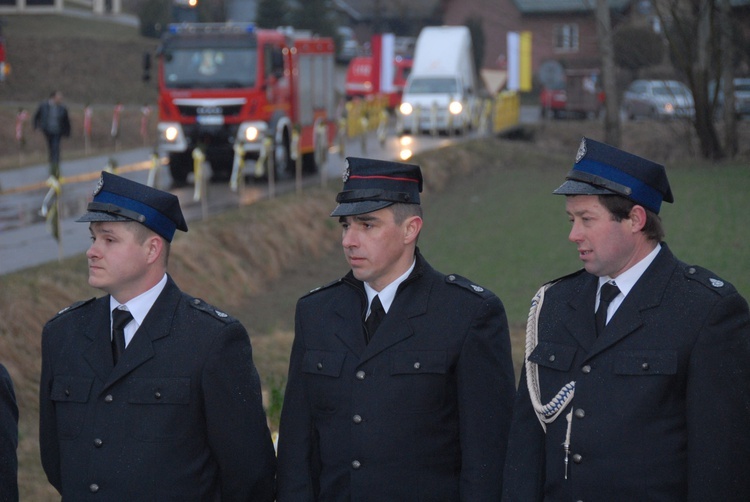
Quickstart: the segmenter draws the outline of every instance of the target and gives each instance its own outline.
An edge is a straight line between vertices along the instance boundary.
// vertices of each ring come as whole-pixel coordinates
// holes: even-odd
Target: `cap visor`
[[[617,195],[615,192],[578,181],[572,180],[568,180],[555,190],[554,189],[553,194],[566,195]]]
[[[95,222],[99,221],[114,222],[121,222],[136,221],[129,218],[125,217],[121,215],[114,215],[110,213],[95,211],[89,211],[76,220],[76,222]]]
[[[387,201],[357,201],[359,202],[342,203],[337,206],[331,214],[332,217],[339,216],[349,216],[370,213],[389,206],[393,204],[393,202]]]

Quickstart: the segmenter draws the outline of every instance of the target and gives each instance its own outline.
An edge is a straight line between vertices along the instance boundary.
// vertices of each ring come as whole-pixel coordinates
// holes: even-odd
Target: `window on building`
[[[579,32],[577,24],[564,24],[555,26],[555,50],[562,52],[576,52],[579,48]]]

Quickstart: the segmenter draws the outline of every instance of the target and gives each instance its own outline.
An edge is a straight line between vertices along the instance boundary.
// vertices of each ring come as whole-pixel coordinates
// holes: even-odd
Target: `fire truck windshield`
[[[257,55],[254,49],[237,47],[223,48],[176,48],[164,55],[164,81],[167,88],[229,88],[254,87],[256,83],[257,63]]]

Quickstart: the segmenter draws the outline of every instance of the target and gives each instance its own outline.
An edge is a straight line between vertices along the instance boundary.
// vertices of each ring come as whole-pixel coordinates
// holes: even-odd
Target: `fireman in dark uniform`
[[[297,305],[295,334],[280,427],[278,489],[278,502],[299,501],[498,501],[514,387],[507,318],[497,295],[458,275],[443,275],[430,266],[415,246],[422,226],[420,199],[422,178],[419,166],[349,157],[342,191],[332,216],[338,217],[343,229],[342,246],[351,270],[346,276],[301,298]]]
[[[747,303],[731,284],[706,269],[679,261],[662,240],[664,232],[658,215],[662,202],[674,202],[664,166],[584,137],[568,179],[554,193],[566,196],[566,211],[572,226],[568,239],[574,243],[585,269],[545,285],[533,299],[527,335],[525,366],[517,395],[505,469],[503,500],[518,502],[749,501],[750,495],[750,316]]]
[[[109,294],[67,307],[45,325],[42,337],[42,367],[40,397],[40,444],[42,465],[51,484],[62,494],[63,500],[150,501],[272,501],[274,496],[275,454],[262,405],[260,384],[247,331],[236,319],[198,299],[183,293],[166,272],[169,245],[176,230],[188,230],[176,196],[104,171],[88,211],[79,221],[89,222],[93,242],[87,252],[90,285]]]

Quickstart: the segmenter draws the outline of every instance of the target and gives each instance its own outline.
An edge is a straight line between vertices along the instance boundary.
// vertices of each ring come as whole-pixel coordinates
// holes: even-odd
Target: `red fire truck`
[[[317,160],[335,135],[334,56],[334,40],[286,31],[259,29],[250,24],[183,23],[169,26],[157,53],[158,63],[159,154],[169,156],[170,170],[175,184],[184,184],[193,168],[193,153],[198,147],[210,164],[214,178],[226,178],[231,172],[236,151],[244,151],[245,159],[257,161],[245,163],[245,172],[264,177],[271,162],[277,179],[293,173],[297,153],[302,153],[305,170],[314,172]]]

